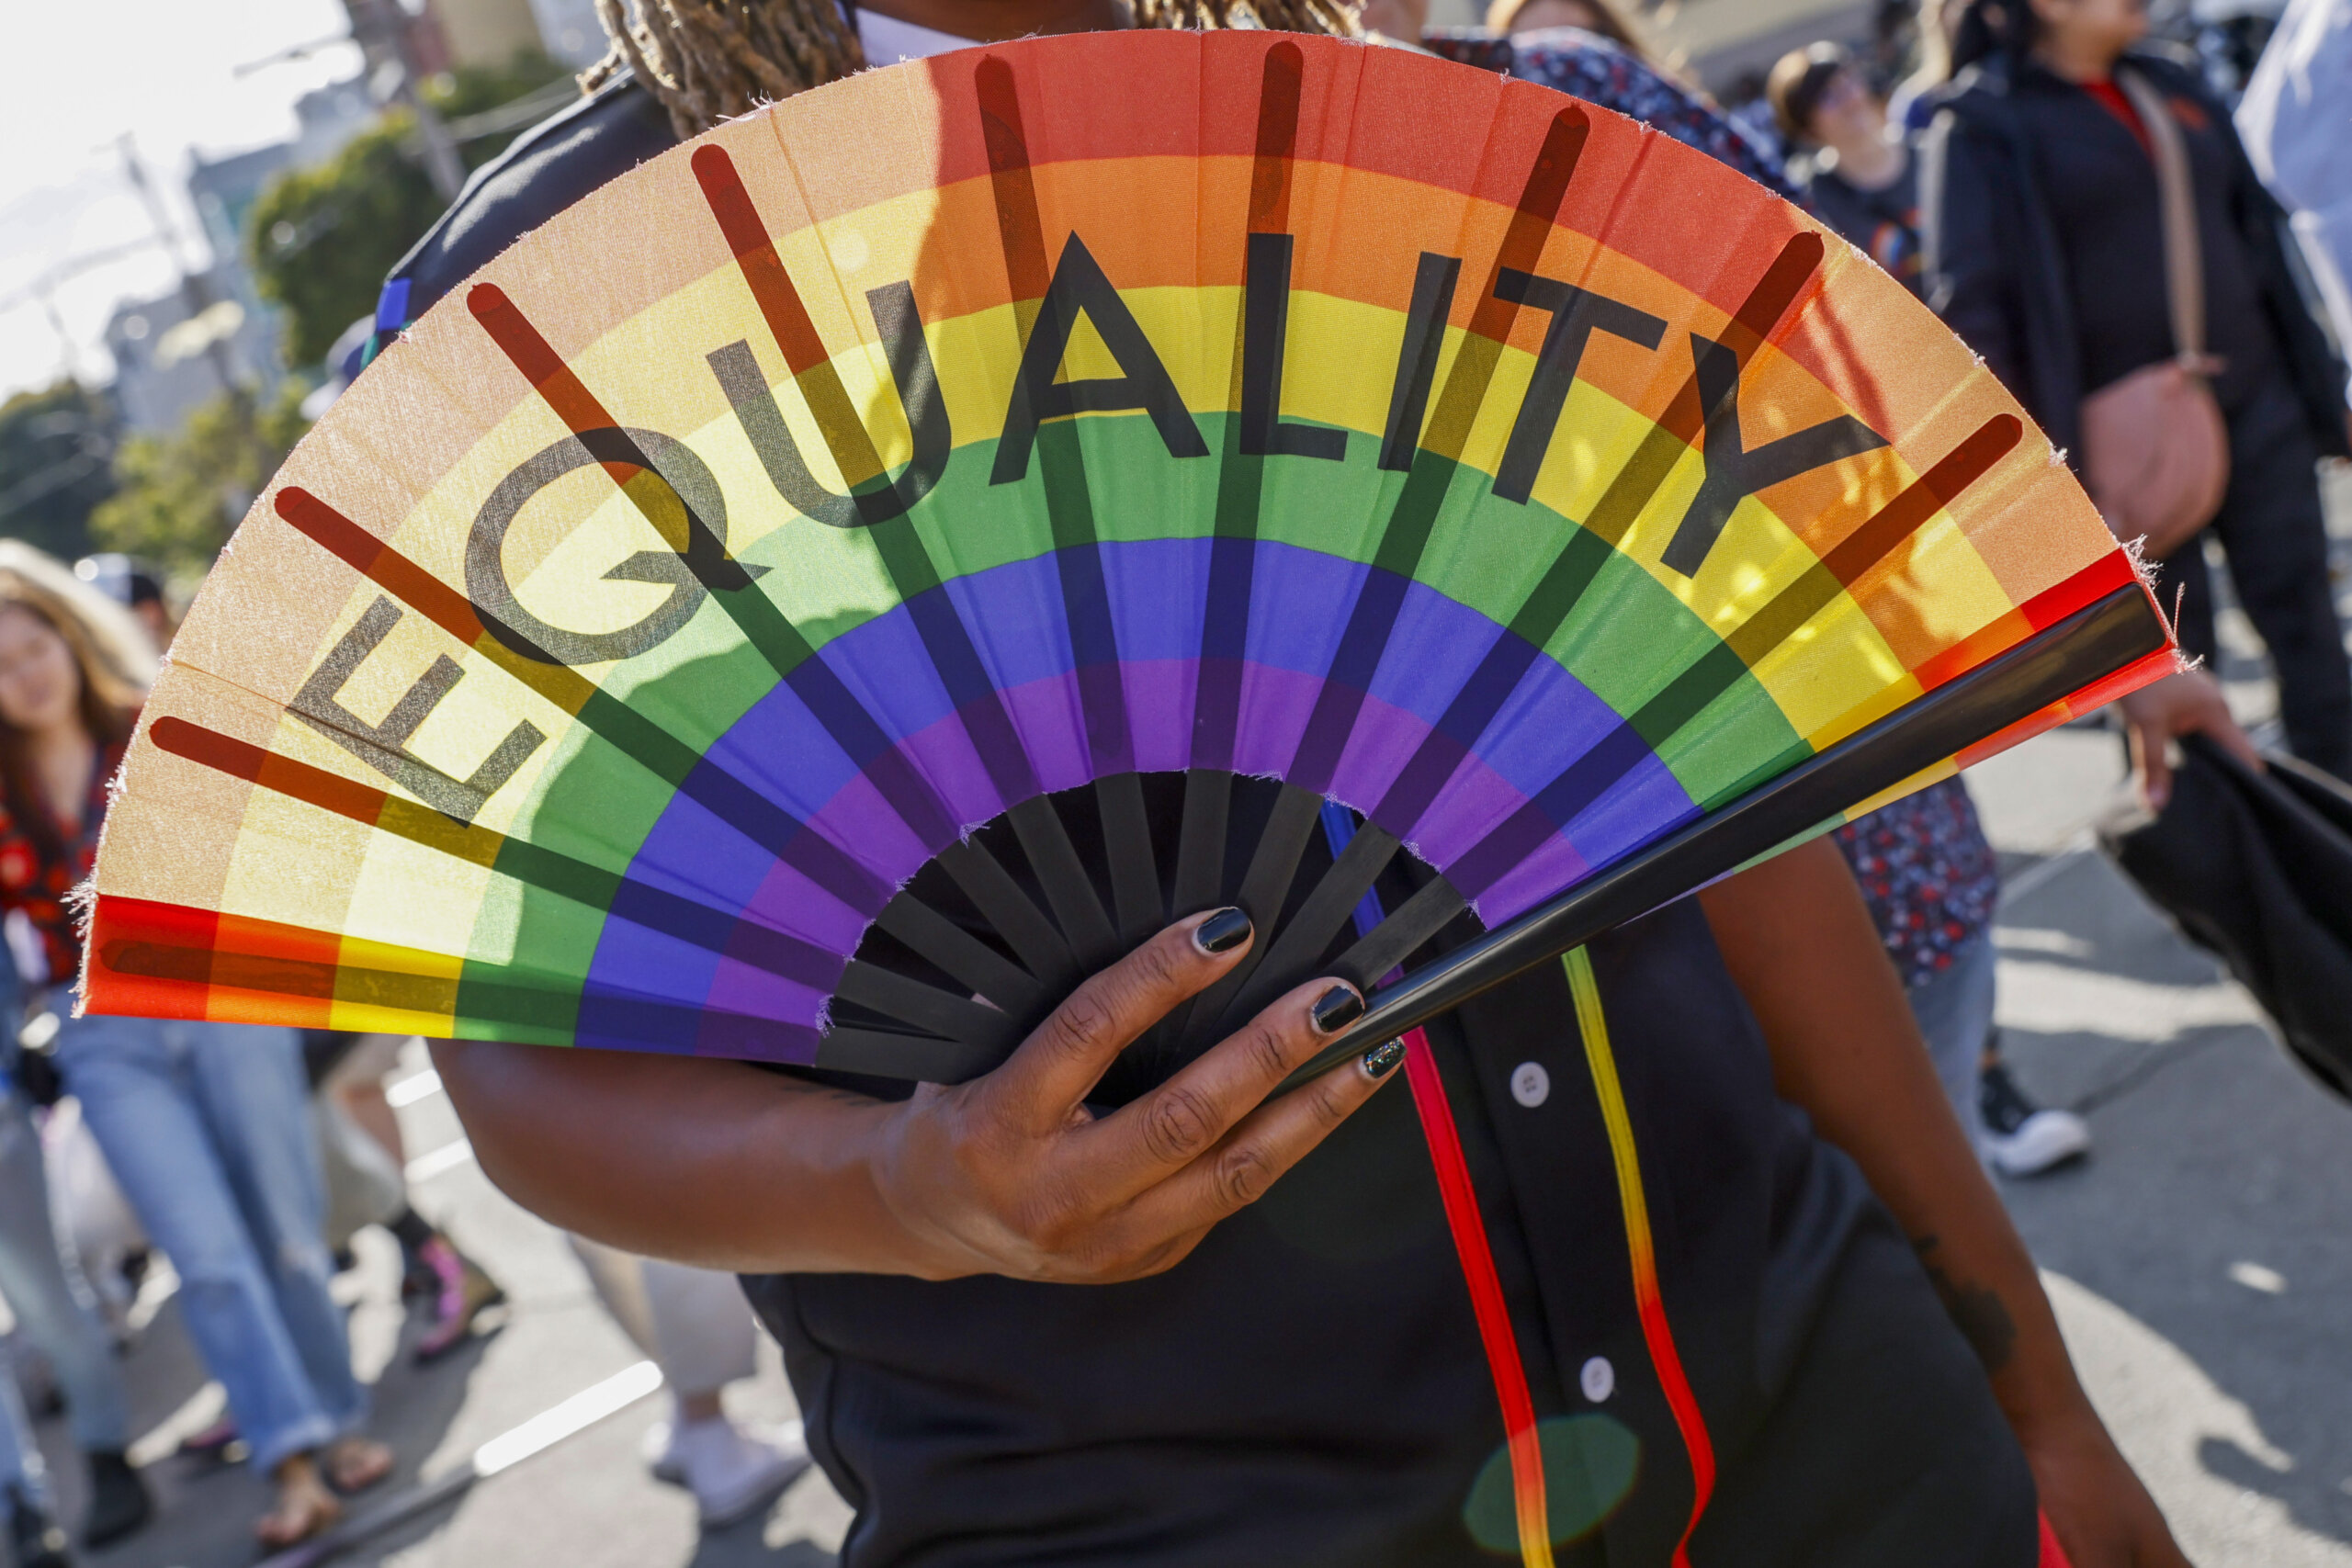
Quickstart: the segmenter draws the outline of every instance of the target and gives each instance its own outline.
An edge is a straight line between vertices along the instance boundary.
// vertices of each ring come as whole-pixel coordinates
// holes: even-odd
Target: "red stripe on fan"
[[[1984,740],[1955,754],[1953,763],[1962,770],[2171,674],[2180,667],[2177,651],[2169,646],[2148,655],[2105,678],[2014,723]]]
[[[544,400],[576,435],[597,430],[619,428],[617,422],[498,286],[486,283],[474,286],[467,294],[468,309]],[[607,461],[602,465],[616,483],[625,484],[631,476],[651,465]]]
[[[286,487],[277,494],[273,506],[281,519],[427,617],[457,639],[470,646],[483,640],[487,631],[469,601],[330,505],[300,487]]]
[[[691,167],[759,308],[795,377],[801,375],[830,359],[824,345],[728,152],[716,144],[701,147],[692,157]]]
[[[300,486],[282,489],[273,501],[276,512],[288,525],[343,560],[464,645],[477,650],[564,711],[577,714],[594,693],[593,682],[548,656],[526,657],[489,629],[467,598],[352,520]]]
[[[1823,563],[1845,587],[1850,588],[1865,572],[1951,503],[2018,445],[2023,434],[2022,422],[2014,415],[2003,414],[1992,418],[1908,485],[1868,520],[1822,558]]]
[[[494,830],[459,822],[435,810],[173,716],[165,716],[150,727],[149,737],[160,749],[206,767],[370,827],[378,827],[450,855],[486,866],[494,863],[506,838]]]
[[[103,895],[96,900],[85,940],[81,997],[87,1010],[100,1013],[202,1020],[208,1016],[209,982],[161,978],[116,969],[109,957],[126,943],[159,942],[207,950],[216,945],[220,917],[216,912],[164,903]]]
[[[356,1001],[450,1018],[458,981],[453,974],[431,972],[451,963],[445,955],[414,951],[424,970],[345,965],[345,937],[333,931],[141,899],[109,897],[99,901],[91,933],[92,970],[107,976],[106,993],[92,1001],[106,1011],[125,1011],[134,1002],[154,1016],[206,1018],[220,1021],[326,1027],[336,1001]],[[376,949],[379,960],[396,958],[401,950],[388,943]]]
[[[2140,580],[2128,557],[2121,550],[2112,550],[2050,589],[2033,597],[2018,607],[2037,632]]]
[[[1404,1035],[1408,1080],[1437,1176],[1442,1203],[1504,1419],[1523,1560],[1531,1565],[1550,1563],[1550,1538],[1543,1461],[1532,1395],[1457,1127],[1425,1031],[1417,1028]]]

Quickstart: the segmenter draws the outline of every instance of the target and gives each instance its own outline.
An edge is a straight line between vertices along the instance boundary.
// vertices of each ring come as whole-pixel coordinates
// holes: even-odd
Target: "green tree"
[[[115,461],[116,493],[90,514],[89,534],[96,545],[153,561],[177,582],[194,582],[209,570],[227,536],[308,427],[299,410],[300,389],[288,388],[287,394],[263,407],[242,392],[221,394],[194,410],[181,431],[172,437],[133,436],[123,441]]]
[[[285,352],[290,367],[315,366],[350,322],[371,312],[385,275],[429,229],[443,210],[418,153],[413,116],[390,112],[323,164],[282,174],[259,196],[248,220],[247,251],[260,290],[287,314]],[[469,67],[427,85],[425,94],[435,111],[463,133],[467,121],[497,123],[500,109],[519,104],[529,109],[543,90],[553,101],[565,70],[546,56],[525,53],[498,68]],[[469,169],[497,155],[523,126],[469,135],[460,148]]]
[[[253,209],[248,247],[259,291],[285,311],[285,355],[291,366],[317,365],[349,322],[371,310],[385,275],[435,220],[442,207],[424,171],[407,147],[413,130],[408,115],[389,115],[321,166],[282,174],[265,189]]]
[[[20,392],[0,405],[0,534],[20,538],[69,560],[88,552],[90,513],[113,491],[114,416],[103,397],[66,379],[43,390]]]

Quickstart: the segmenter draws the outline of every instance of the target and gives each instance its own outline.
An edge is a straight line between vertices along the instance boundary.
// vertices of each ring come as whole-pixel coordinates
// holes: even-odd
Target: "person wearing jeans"
[[[209,1368],[222,1383],[257,1466],[266,1471],[356,1431],[367,1410],[366,1397],[352,1370],[342,1313],[330,1297],[331,1260],[323,1237],[324,1197],[295,1032],[193,1021],[90,1017],[71,1021],[60,1032],[59,1064],[131,1206],[179,1275],[178,1310]]]
[[[280,1550],[324,1530],[342,1511],[334,1493],[374,1484],[390,1472],[390,1451],[356,1433],[366,1405],[351,1370],[342,1320],[328,1294],[322,1182],[294,1032],[188,1021],[90,1018],[68,1021],[59,1033],[58,1067],[150,1237],[170,1256],[181,1280],[181,1313],[210,1372],[224,1385],[237,1425],[277,1486],[276,1506],[256,1526],[263,1545]],[[70,894],[90,873],[114,775],[120,766],[154,660],[135,621],[51,558],[17,541],[0,541],[0,907],[23,912],[35,932],[49,977],[77,975],[82,958]]]
[[[23,1334],[46,1357],[64,1394],[74,1438],[89,1464],[91,1500],[81,1534],[85,1545],[103,1546],[140,1529],[153,1513],[149,1494],[125,1457],[129,1436],[128,1400],[105,1333],[81,1303],[56,1243],[40,1136],[12,1076],[0,1096],[0,1291]],[[47,1533],[51,1507],[37,1444],[23,1419],[13,1380],[0,1376],[0,1490],[7,1494],[11,1529],[21,1562],[28,1539]],[[0,983],[0,996],[16,993],[12,969]],[[0,1019],[14,1019],[14,1009],[0,1009]]]

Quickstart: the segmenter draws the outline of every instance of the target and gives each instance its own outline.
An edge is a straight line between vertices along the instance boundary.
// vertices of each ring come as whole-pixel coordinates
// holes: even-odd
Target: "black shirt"
[[[2032,1482],[1977,1365],[1860,1173],[1775,1096],[1764,1043],[1688,899],[1591,944],[1625,1116],[1617,1145],[1561,967],[1545,964],[1429,1029],[1538,1416],[1561,1563],[1663,1566],[1689,1532],[1693,1562],[1794,1568],[2028,1568],[2036,1556]],[[1395,1081],[1266,1195],[1161,1277],[1109,1288],[830,1274],[746,1279],[752,1306],[783,1345],[816,1457],[857,1513],[843,1551],[852,1568],[1069,1563],[1123,1568],[1485,1568],[1516,1555],[1504,1427],[1412,1098]],[[483,171],[387,284],[386,324],[411,321],[525,231],[670,142],[650,99],[624,81],[529,135]],[[1660,1311],[1645,1325],[1623,1161],[1636,1160]],[[1235,820],[1264,812],[1272,785],[1239,781]],[[1300,877],[1329,863],[1318,842]]]
[[[2159,191],[2154,162],[2133,124],[2092,91],[2030,64],[2018,72],[2013,98],[2037,156],[2050,210],[2071,280],[2080,329],[2082,385],[2086,395],[2176,353],[2165,287]],[[2195,194],[2205,286],[2207,348],[2227,361],[2213,388],[2225,409],[2233,409],[2278,370],[2278,358],[2254,264],[2230,215],[2232,160],[2222,130],[2197,102],[2175,95],[2166,99],[2186,143]]]
[[[1834,167],[1816,169],[1802,180],[1800,189],[1817,218],[1871,257],[1879,265],[1917,294],[1921,287],[1918,197],[1916,159],[1906,154],[1903,170],[1896,179],[1883,187],[1867,188],[1850,182]]]

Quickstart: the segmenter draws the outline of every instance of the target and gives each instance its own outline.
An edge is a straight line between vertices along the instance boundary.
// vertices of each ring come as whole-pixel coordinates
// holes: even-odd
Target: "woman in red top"
[[[367,1403],[353,1372],[342,1316],[327,1292],[331,1266],[322,1238],[323,1190],[293,1032],[148,1020],[86,1018],[71,1021],[59,1034],[58,1064],[130,1203],[180,1275],[180,1313],[209,1371],[223,1384],[241,1431],[277,1486],[277,1505],[256,1528],[264,1545],[285,1546],[324,1529],[341,1511],[334,1492],[374,1483],[390,1470],[390,1450],[356,1434]],[[89,874],[107,804],[107,784],[119,765],[154,662],[134,622],[44,554],[13,542],[0,542],[0,908],[24,911],[43,943],[51,984],[70,984],[81,963],[70,891]]]

